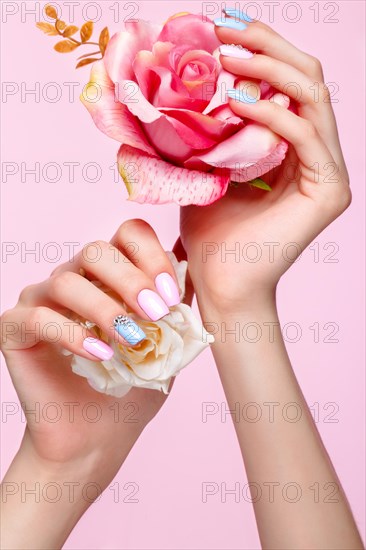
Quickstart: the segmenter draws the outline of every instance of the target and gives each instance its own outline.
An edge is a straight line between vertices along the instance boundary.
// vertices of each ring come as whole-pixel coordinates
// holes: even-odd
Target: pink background
[[[309,405],[319,404],[319,429],[348,496],[361,531],[364,536],[364,329],[363,307],[364,243],[364,118],[364,1],[338,2],[297,2],[303,13],[296,24],[285,20],[295,17],[295,11],[282,12],[287,1],[275,9],[273,27],[300,48],[320,58],[323,63],[326,81],[338,85],[334,107],[351,179],[353,202],[349,210],[316,239],[320,257],[318,262],[309,248],[280,283],[279,304],[282,323],[296,322],[301,327],[302,335],[298,342],[288,344],[289,352]],[[154,226],[164,246],[170,249],[178,232],[178,207],[174,205],[157,207],[126,202],[126,192],[122,182],[116,182],[110,168],[115,161],[118,145],[98,131],[77,98],[88,78],[89,67],[74,71],[76,52],[62,56],[52,50],[55,37],[47,37],[34,27],[35,15],[25,15],[24,8],[44,5],[36,2],[4,2],[2,32],[2,79],[30,89],[38,82],[45,95],[38,103],[32,95],[22,102],[20,92],[2,99],[3,128],[2,161],[18,163],[19,171],[2,183],[2,240],[33,248],[38,241],[42,252],[47,243],[56,242],[63,250],[61,261],[67,260],[67,248],[61,244],[70,241],[81,243],[110,238],[120,223],[127,218],[143,217]],[[86,513],[66,543],[66,549],[249,549],[260,548],[251,504],[242,499],[237,504],[231,494],[223,504],[218,494],[202,503],[202,482],[226,483],[231,488],[235,482],[246,483],[238,446],[230,418],[221,423],[219,413],[202,423],[202,402],[224,403],[224,397],[210,352],[206,351],[179,376],[172,395],[156,420],[148,427],[116,478],[120,489],[120,503],[113,502],[113,492],[109,489]],[[2,310],[13,307],[23,286],[45,279],[56,264],[29,256],[25,262],[19,253],[3,259]],[[186,0],[181,2],[139,2],[137,17],[161,22],[177,11],[201,12],[201,3]],[[4,473],[18,447],[24,427],[18,414],[2,422],[2,469]],[[33,175],[21,181],[20,162],[30,167],[37,161],[43,167],[52,161],[61,166],[60,181],[35,183]],[[102,20],[96,23],[97,31],[107,24],[113,34],[134,8],[121,4],[119,23],[113,21],[112,2],[101,2]],[[81,167],[90,162],[99,162],[103,176],[96,182],[84,181]],[[4,365],[2,371],[2,401],[18,401]],[[128,481],[139,484],[138,503],[122,502],[130,491],[122,488]],[[323,341],[331,330],[322,328],[327,322],[339,325],[338,344]],[[57,102],[46,101],[55,90],[46,85],[50,82],[57,83],[62,94]],[[65,162],[79,162],[74,182],[70,182]],[[18,6],[18,12],[4,21],[4,4]],[[75,9],[75,25],[83,22],[82,8],[87,3],[81,2]],[[69,100],[66,82],[76,82],[74,102]],[[320,342],[316,343],[310,325],[320,323]],[[319,22],[314,22],[313,4],[319,4]],[[262,20],[268,22],[268,8],[257,2],[262,8]],[[333,245],[327,249],[327,243],[336,243],[339,249],[330,262]],[[338,406],[334,423],[325,418]],[[45,178],[55,178],[55,171],[50,168]],[[248,14],[255,15],[254,1]],[[90,7],[89,18],[97,13]],[[333,6],[340,8],[332,17]],[[324,21],[326,16],[339,22]],[[221,6],[210,1],[211,8]],[[250,3],[240,2],[242,9]],[[95,175],[90,168],[89,179]]]

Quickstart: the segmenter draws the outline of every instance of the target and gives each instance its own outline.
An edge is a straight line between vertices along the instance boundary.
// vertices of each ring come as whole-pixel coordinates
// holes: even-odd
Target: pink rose
[[[224,195],[230,181],[245,182],[260,176],[281,163],[287,150],[287,143],[267,128],[249,121],[244,121],[233,113],[227,102],[226,90],[233,88],[238,77],[222,69],[219,60],[218,48],[220,44],[214,32],[214,24],[205,17],[189,14],[179,14],[167,20],[163,27],[145,21],[127,22],[125,30],[115,34],[110,40],[103,60],[93,63],[89,85],[99,92],[97,101],[87,101],[88,93],[84,94],[82,100],[99,129],[122,144],[118,153],[119,171],[126,184],[130,199],[138,202],[163,203],[174,201],[180,204],[210,204]],[[276,91],[263,81],[261,85],[261,99],[269,99]]]

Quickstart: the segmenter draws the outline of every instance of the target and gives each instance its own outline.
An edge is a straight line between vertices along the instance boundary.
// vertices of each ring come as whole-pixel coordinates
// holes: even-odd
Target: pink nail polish
[[[168,314],[169,310],[166,304],[160,296],[155,292],[149,289],[144,289],[139,292],[137,299],[138,303],[145,313],[149,316],[151,320],[155,321]]]
[[[155,279],[155,284],[158,291],[160,295],[164,300],[166,304],[170,307],[177,305],[180,301],[179,292],[176,284],[173,278],[169,273],[163,272],[158,275]]]
[[[244,48],[240,45],[220,45],[219,50],[221,55],[230,57],[235,58],[246,59],[250,59],[254,54],[245,48]]]
[[[83,342],[83,346],[85,350],[101,360],[109,360],[114,355],[114,351],[109,345],[102,341],[96,338],[92,337],[86,337]]]

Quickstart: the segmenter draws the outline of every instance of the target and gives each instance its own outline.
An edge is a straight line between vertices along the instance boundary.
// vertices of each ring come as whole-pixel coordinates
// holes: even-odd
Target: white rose
[[[133,347],[127,347],[112,341],[108,341],[106,336],[98,328],[98,338],[103,338],[114,350],[114,356],[108,361],[94,362],[74,354],[71,365],[73,372],[86,378],[91,386],[97,391],[118,397],[122,397],[133,387],[156,389],[168,393],[169,386],[172,379],[215,339],[209,334],[195,317],[191,308],[187,305],[182,303],[170,308],[170,313],[163,318],[155,322],[138,319],[135,314],[127,309],[123,302],[129,316],[135,320],[146,334],[146,338],[139,344]],[[182,300],[185,290],[185,282],[187,267],[187,261],[178,262],[173,252],[168,254],[176,273],[180,289],[180,295]]]

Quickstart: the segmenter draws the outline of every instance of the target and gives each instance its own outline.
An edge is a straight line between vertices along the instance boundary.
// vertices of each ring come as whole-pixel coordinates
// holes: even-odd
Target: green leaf
[[[252,186],[253,187],[259,188],[267,191],[271,191],[272,189],[269,185],[260,178],[255,178],[255,179],[248,182],[248,184]]]

